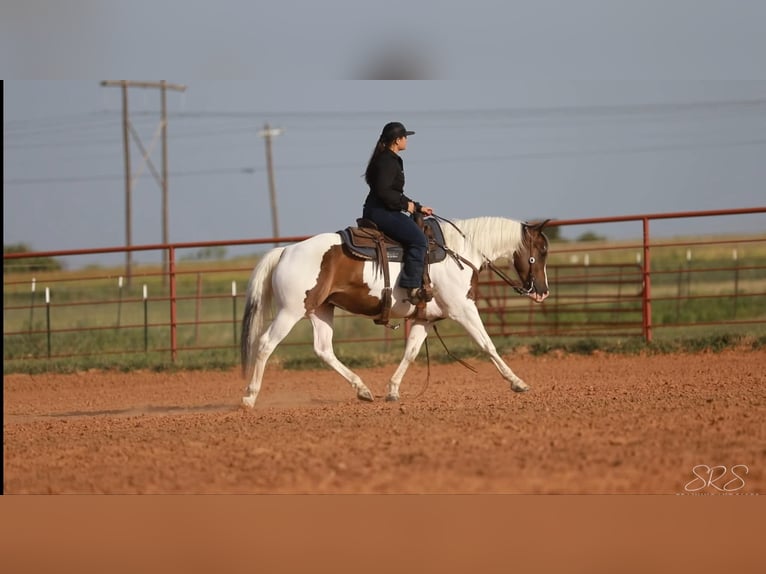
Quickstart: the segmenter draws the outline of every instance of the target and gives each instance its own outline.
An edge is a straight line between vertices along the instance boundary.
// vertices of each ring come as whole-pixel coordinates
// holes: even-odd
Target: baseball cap
[[[401,122],[389,122],[384,127],[381,133],[381,140],[386,141],[392,141],[397,138],[400,137],[413,135],[416,132],[407,130]]]

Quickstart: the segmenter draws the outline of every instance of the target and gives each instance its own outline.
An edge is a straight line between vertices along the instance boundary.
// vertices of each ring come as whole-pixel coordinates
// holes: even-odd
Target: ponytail
[[[370,158],[368,162],[367,167],[364,174],[365,180],[369,186],[370,184],[371,175],[370,173],[371,167],[376,159],[381,153],[387,149],[387,145],[381,137],[376,144],[373,150]]]

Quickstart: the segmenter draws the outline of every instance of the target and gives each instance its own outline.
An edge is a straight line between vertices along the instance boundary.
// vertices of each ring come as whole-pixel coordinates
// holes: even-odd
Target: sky
[[[341,229],[359,218],[367,190],[361,175],[383,124],[396,119],[415,131],[404,154],[407,194],[449,219],[496,215],[522,220],[586,218],[766,206],[766,2],[741,0],[477,1],[454,6],[442,2],[274,1],[216,3],[6,0],[0,8],[0,68],[3,73],[3,169],[4,245],[24,243],[39,251],[125,245],[125,177],[120,88],[101,86],[101,80],[163,78],[186,89],[167,93],[170,242],[223,241],[273,236],[263,126],[282,130],[271,141],[280,236],[299,236]],[[136,136],[131,143],[133,245],[162,242],[162,190],[142,156],[141,145],[161,171],[161,143],[155,136],[160,120],[160,97],[157,89],[130,88],[128,111]],[[658,222],[652,228],[659,234],[758,232],[766,228],[762,215]],[[589,227],[614,238],[640,237],[640,225]],[[570,228],[563,235],[575,235],[584,229]],[[91,261],[108,262],[103,254]]]

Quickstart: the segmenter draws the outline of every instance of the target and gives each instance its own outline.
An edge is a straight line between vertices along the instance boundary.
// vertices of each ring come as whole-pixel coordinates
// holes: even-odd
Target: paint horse
[[[353,314],[380,319],[385,286],[379,263],[354,257],[343,244],[340,232],[319,234],[292,245],[272,249],[257,264],[249,280],[242,326],[241,347],[242,375],[249,383],[242,401],[245,406],[253,407],[260,390],[267,360],[300,319],[307,318],[313,326],[314,352],[351,384],[359,400],[373,401],[373,395],[362,379],[339,360],[333,350],[333,315],[336,307]],[[417,356],[423,343],[437,321],[450,318],[462,325],[482,350],[488,354],[498,370],[516,392],[528,391],[528,387],[500,357],[483,324],[475,301],[479,269],[489,266],[499,272],[492,262],[499,258],[510,258],[520,281],[515,289],[540,303],[549,295],[546,267],[548,240],[542,230],[548,220],[533,225],[496,216],[451,221],[442,227],[444,248],[448,255],[442,262],[428,265],[433,297],[419,313],[406,296],[406,291],[395,285],[387,294],[390,301],[390,318],[410,318],[412,322],[403,357],[388,384],[386,400],[398,401],[401,382],[408,368]],[[402,264],[390,261],[390,276],[397,279]],[[273,305],[276,310],[272,321],[268,322]],[[504,275],[507,282],[516,281]]]

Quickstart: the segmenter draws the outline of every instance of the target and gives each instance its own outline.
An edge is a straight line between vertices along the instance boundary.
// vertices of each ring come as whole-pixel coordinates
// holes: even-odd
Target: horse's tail
[[[272,280],[273,271],[276,267],[285,248],[277,247],[268,252],[259,262],[254,269],[249,280],[241,333],[241,362],[242,374],[244,378],[249,378],[253,375],[254,365],[253,347],[266,329],[265,317],[270,310],[273,295]]]

